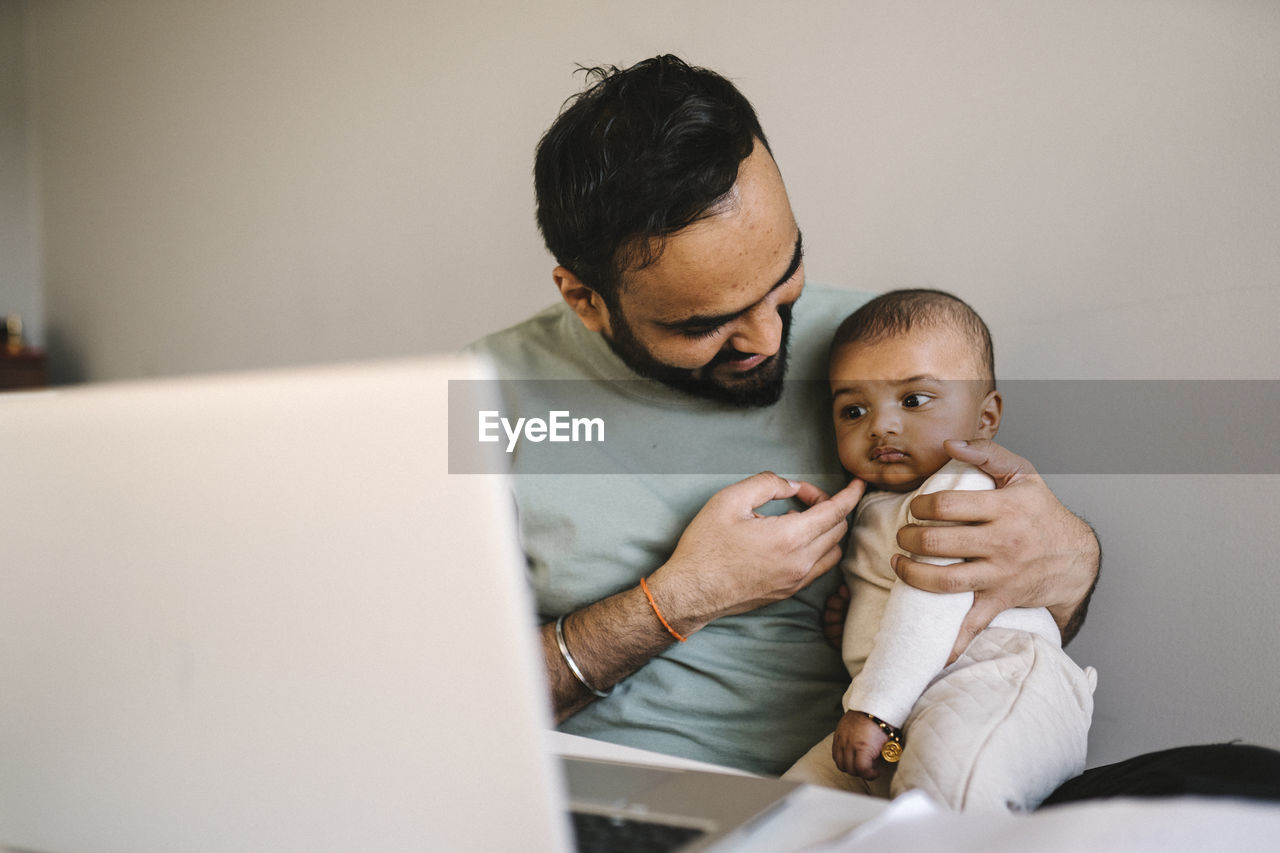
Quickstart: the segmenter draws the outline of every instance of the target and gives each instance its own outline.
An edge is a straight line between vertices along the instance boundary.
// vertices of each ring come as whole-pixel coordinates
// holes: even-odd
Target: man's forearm
[[[587,685],[603,693],[630,675],[676,641],[657,618],[643,591],[637,586],[567,615],[562,626],[566,648],[581,672],[586,685],[573,673],[560,649],[554,622],[543,626],[540,632],[556,723],[562,722],[594,701],[596,696]]]
[[[1077,517],[1083,531],[1083,547],[1078,553],[1078,564],[1081,577],[1088,580],[1081,595],[1073,601],[1049,608],[1061,631],[1063,647],[1069,644],[1079,632],[1086,619],[1089,605],[1100,574],[1101,558],[1101,548],[1095,532],[1088,523]]]

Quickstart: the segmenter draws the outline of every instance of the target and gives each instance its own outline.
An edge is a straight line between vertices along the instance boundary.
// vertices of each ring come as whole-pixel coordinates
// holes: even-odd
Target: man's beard
[[[778,351],[753,369],[734,376],[734,381],[728,383],[718,380],[713,373],[714,368],[723,363],[751,356],[731,349],[719,352],[712,361],[700,368],[691,369],[679,368],[660,362],[640,344],[620,311],[613,311],[612,338],[605,338],[616,355],[638,374],[694,396],[743,407],[760,407],[775,404],[782,394],[787,364],[788,344],[791,325],[791,304],[778,308],[782,323],[782,332]]]

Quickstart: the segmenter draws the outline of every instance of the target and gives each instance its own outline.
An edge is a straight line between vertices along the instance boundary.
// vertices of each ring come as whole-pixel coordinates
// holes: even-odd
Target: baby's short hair
[[[843,346],[854,343],[872,343],[907,332],[915,327],[952,327],[965,336],[974,349],[978,365],[991,384],[991,391],[995,388],[994,356],[992,339],[988,327],[974,309],[957,297],[943,291],[928,289],[902,289],[888,292],[867,302],[844,320],[836,331],[831,347],[831,357]]]

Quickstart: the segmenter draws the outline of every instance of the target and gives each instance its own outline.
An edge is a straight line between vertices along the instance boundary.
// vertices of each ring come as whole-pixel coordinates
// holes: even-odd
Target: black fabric
[[[1076,801],[1117,797],[1157,797],[1182,795],[1221,796],[1280,801],[1280,752],[1260,746],[1227,743],[1186,746],[1140,755],[1124,761],[1091,769],[1062,785],[1042,803],[1041,808]]]

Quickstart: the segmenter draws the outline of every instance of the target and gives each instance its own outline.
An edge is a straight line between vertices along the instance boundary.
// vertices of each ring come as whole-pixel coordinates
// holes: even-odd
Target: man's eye
[[[849,420],[854,420],[861,417],[866,414],[867,410],[863,407],[855,405],[851,405],[843,408],[841,412],[842,417]]]
[[[718,326],[710,327],[692,327],[680,328],[678,331],[681,336],[693,340],[703,339],[712,337],[718,333],[722,327]]]
[[[929,398],[927,395],[915,393],[907,395],[903,400],[903,406],[907,408],[915,408],[923,405],[928,402]]]

